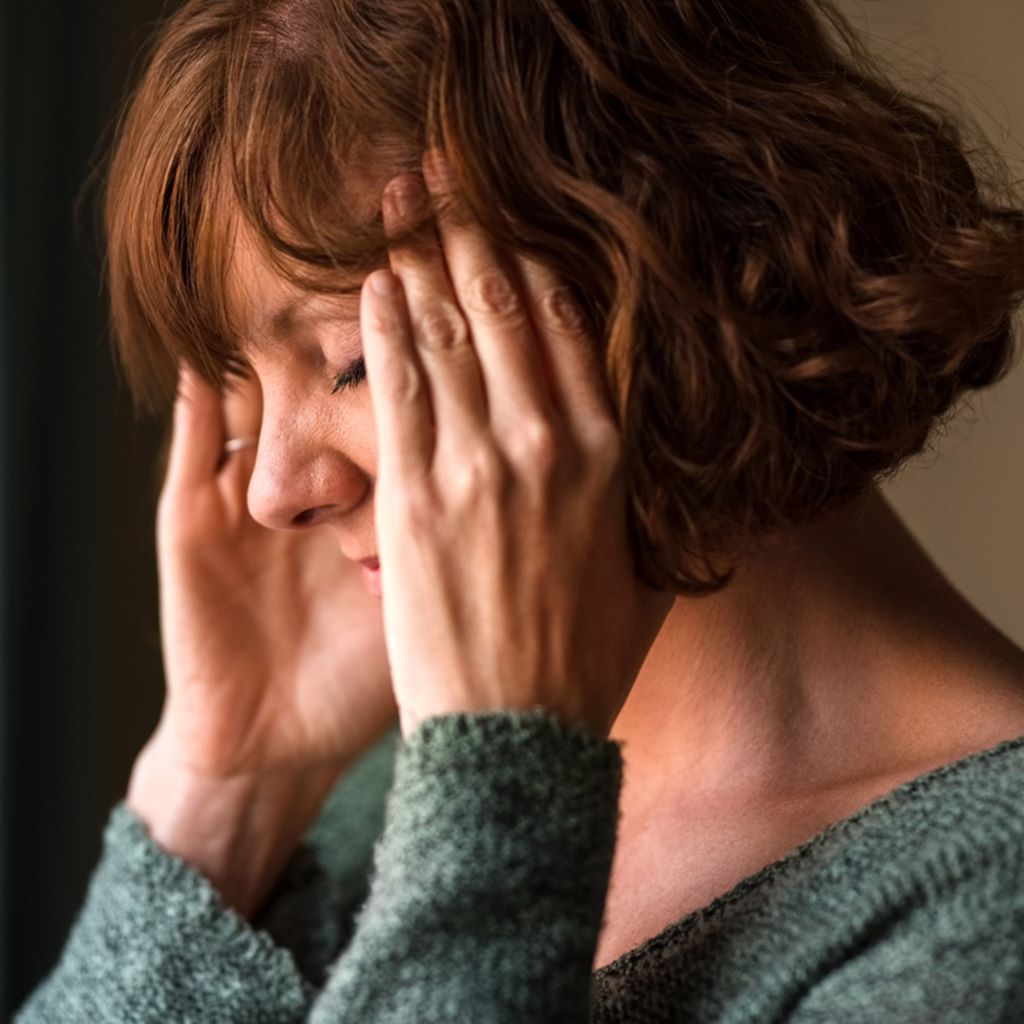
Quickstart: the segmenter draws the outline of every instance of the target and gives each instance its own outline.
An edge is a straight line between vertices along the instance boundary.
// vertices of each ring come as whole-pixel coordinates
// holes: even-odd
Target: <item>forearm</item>
[[[311,1024],[403,1024],[414,1021],[556,1022],[567,1024],[587,1019],[592,970],[614,849],[622,760],[618,746],[535,708],[531,711],[461,714],[433,717],[420,724],[399,753],[383,833],[376,846],[370,895],[359,913],[355,934],[336,963],[310,1017]]]
[[[339,774],[338,767],[299,771],[285,770],[259,776],[243,775],[226,778],[204,776],[181,765],[156,736],[141,751],[133,767],[125,803],[142,820],[154,842],[207,877],[226,905],[249,920],[258,912],[303,835],[312,824]]]

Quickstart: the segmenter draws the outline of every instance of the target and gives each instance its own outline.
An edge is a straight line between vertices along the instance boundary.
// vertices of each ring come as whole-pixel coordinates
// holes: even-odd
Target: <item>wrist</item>
[[[300,840],[312,824],[338,776],[338,768],[286,770],[222,777],[205,775],[184,766],[162,747],[156,735],[140,752],[132,771],[124,803],[141,819],[154,842],[166,852],[185,861],[209,880],[225,904],[250,919],[261,907]]]

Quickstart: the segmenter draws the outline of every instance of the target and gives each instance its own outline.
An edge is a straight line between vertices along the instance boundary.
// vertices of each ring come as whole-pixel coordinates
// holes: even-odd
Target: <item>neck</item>
[[[797,794],[812,786],[840,786],[906,759],[925,758],[949,737],[949,713],[964,666],[965,641],[996,633],[951,587],[875,489],[864,500],[831,518],[794,530],[745,562],[728,588],[708,597],[679,597],[671,608],[610,734],[623,744],[627,785],[640,781],[653,800],[661,787],[683,779],[688,791],[747,799],[760,793]]]

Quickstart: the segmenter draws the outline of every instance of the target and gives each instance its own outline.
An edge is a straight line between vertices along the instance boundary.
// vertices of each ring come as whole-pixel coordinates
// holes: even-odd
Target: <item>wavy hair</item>
[[[241,215],[289,280],[315,290],[354,292],[353,280],[388,262],[380,216],[361,199],[366,181],[418,169],[425,146],[441,146],[454,167],[459,196],[498,245],[548,263],[574,291],[599,343],[625,446],[637,570],[650,585],[689,594],[710,593],[728,584],[743,553],[767,535],[840,509],[922,450],[966,390],[985,388],[1005,376],[1015,357],[1014,309],[1024,295],[1024,216],[998,153],[981,143],[969,149],[966,120],[933,101],[897,88],[830,0],[189,0],[162,24],[118,130],[104,199],[113,330],[132,390],[149,407],[172,395],[177,361],[186,360],[218,387],[242,359],[224,294],[232,217]]]

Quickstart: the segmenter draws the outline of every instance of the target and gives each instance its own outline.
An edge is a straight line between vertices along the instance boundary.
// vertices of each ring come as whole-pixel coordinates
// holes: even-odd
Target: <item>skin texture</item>
[[[442,249],[430,242],[391,250],[392,270],[373,273],[362,291],[361,325],[379,445],[376,528],[384,573],[384,627],[404,735],[429,715],[539,706],[606,736],[671,603],[671,596],[647,589],[636,576],[627,537],[625,484],[619,435],[580,314],[552,274],[526,260],[517,260],[521,289],[478,227],[455,213],[438,221]],[[398,228],[404,215],[415,217],[428,197],[417,177],[404,175],[384,194],[385,227]],[[438,196],[446,187],[445,176],[428,159],[425,179]]]
[[[793,531],[742,567],[733,586],[705,601],[676,601],[611,732],[624,743],[625,776],[619,836],[595,967],[604,965],[839,820],[910,778],[1024,733],[1024,653],[990,624],[950,585],[878,492],[873,490],[863,502],[839,515]]]
[[[230,594],[245,547],[213,547],[188,495],[162,504],[161,580],[166,643],[189,654],[170,660],[164,734],[177,762],[198,758],[193,731],[177,723],[205,721],[205,784],[247,750],[243,780],[289,765],[282,794],[330,762],[338,771],[397,706],[405,734],[429,714],[538,704],[622,742],[626,773],[606,920],[594,966],[601,966],[836,820],[916,774],[1024,732],[1024,653],[995,631],[944,579],[877,493],[830,519],[779,536],[741,569],[733,586],[708,598],[672,600],[646,590],[630,575],[606,396],[572,316],[549,317],[558,285],[542,269],[491,251],[470,224],[454,220],[420,251],[392,251],[391,274],[377,272],[357,298],[300,297],[240,232],[230,280],[252,370],[251,388],[223,402],[194,377],[174,444],[207,453],[193,487],[221,479],[236,532],[251,536],[256,561],[283,537],[303,542],[286,549],[290,565],[338,549],[347,560],[379,555],[383,571],[381,604],[338,583],[336,614],[318,631],[279,601],[249,602],[277,655],[246,662],[241,628],[216,613]],[[281,812],[284,796],[260,818],[261,835],[279,828],[281,843],[255,872],[255,894],[301,826]],[[256,661],[292,670],[263,673],[246,732],[225,743],[236,702],[250,700]],[[332,380],[362,354],[369,381],[332,395]],[[214,468],[225,437],[258,433],[259,445]],[[245,844],[221,839],[207,870],[231,878],[228,862]],[[329,576],[310,587],[308,612],[333,598]],[[323,650],[336,651],[338,671],[304,672]],[[291,318],[273,322],[272,312],[297,297],[309,299]],[[402,285],[391,298],[375,295],[368,285],[382,278]],[[210,648],[221,656],[216,684],[202,674]],[[168,826],[166,843],[189,845],[188,831]],[[211,836],[238,819],[226,813],[209,824]],[[429,329],[445,311],[452,317],[450,333]],[[317,713],[296,715],[297,691]],[[145,795],[152,815],[161,787],[154,783]],[[351,563],[340,561],[337,579],[352,582]],[[385,201],[386,222],[402,215]],[[188,688],[192,702],[171,698]]]
[[[181,732],[174,745],[197,772],[228,776],[320,762],[342,764],[358,754],[394,718],[395,706],[388,693],[388,665],[380,631],[380,607],[363,588],[361,575],[323,531],[273,531],[255,522],[245,508],[244,493],[255,455],[252,446],[221,459],[219,397],[192,372],[184,370],[176,413],[175,442],[158,512],[157,530],[161,571],[161,616],[168,687],[165,726]],[[241,381],[225,400],[225,419],[234,438],[259,434],[259,419],[250,420],[259,395],[254,381]]]

